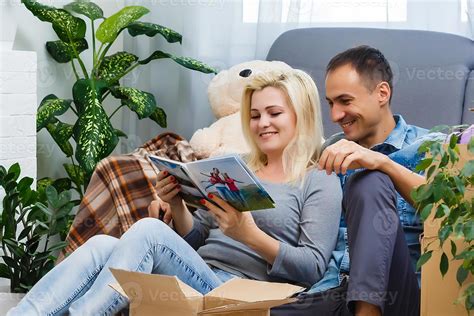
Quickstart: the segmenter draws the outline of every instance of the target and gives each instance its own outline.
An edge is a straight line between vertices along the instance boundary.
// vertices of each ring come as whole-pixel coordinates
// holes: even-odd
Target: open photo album
[[[197,208],[203,208],[199,201],[206,198],[209,193],[216,195],[226,201],[236,209],[242,212],[273,208],[275,203],[273,199],[265,189],[253,172],[248,168],[243,160],[237,155],[229,155],[211,158],[185,163],[180,162],[153,155],[148,155],[148,158],[160,171],[165,170],[176,178],[177,182],[181,185],[181,190],[180,195],[186,203]]]

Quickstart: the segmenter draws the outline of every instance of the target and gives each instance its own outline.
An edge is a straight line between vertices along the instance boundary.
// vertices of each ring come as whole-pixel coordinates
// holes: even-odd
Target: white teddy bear
[[[218,120],[209,127],[197,130],[191,138],[190,143],[197,156],[200,159],[234,153],[241,154],[249,152],[250,149],[244,138],[241,126],[240,111],[243,89],[252,79],[257,73],[275,70],[288,70],[292,68],[283,62],[254,60],[236,65],[227,70],[220,71],[211,81],[208,88],[208,98],[213,112]]]

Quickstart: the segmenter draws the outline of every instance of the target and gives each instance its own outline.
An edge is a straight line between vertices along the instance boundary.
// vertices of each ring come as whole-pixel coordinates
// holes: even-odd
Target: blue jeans
[[[69,313],[73,315],[113,315],[128,305],[128,300],[109,287],[109,284],[118,283],[110,272],[109,267],[138,272],[171,275],[175,275],[181,280],[203,294],[207,293],[235,276],[227,272],[209,267],[193,248],[169,227],[159,220],[152,218],[146,218],[138,221],[119,239],[105,235],[98,235],[91,238],[41,279],[27,294],[16,307],[8,312],[7,316],[22,315],[61,315]]]

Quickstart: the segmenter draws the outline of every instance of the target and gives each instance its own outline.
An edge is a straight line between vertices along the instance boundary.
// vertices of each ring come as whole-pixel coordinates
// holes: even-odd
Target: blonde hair
[[[308,74],[300,70],[294,69],[282,72],[264,72],[256,75],[252,81],[245,88],[243,94],[241,109],[241,120],[243,133],[251,149],[250,153],[245,157],[249,168],[253,171],[257,171],[266,165],[267,161],[267,157],[259,148],[253,137],[250,129],[251,111],[251,101],[253,93],[268,87],[278,88],[286,94],[289,106],[296,113],[296,129],[294,137],[283,151],[282,163],[287,182],[294,183],[301,181],[302,186],[307,169],[314,166],[321,152],[323,132],[319,94],[316,85],[312,79]]]

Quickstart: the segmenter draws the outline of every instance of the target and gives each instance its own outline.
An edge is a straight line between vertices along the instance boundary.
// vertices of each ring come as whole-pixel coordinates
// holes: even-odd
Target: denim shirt
[[[385,141],[372,147],[370,149],[387,155],[390,159],[413,171],[423,156],[418,153],[418,149],[422,143],[428,140],[440,140],[445,139],[446,135],[439,133],[430,133],[426,129],[407,124],[401,115],[394,115],[396,125]],[[333,253],[326,272],[322,279],[309,289],[308,293],[320,292],[340,285],[342,281],[349,273],[350,265],[347,238],[347,230],[345,226],[344,219],[342,217],[337,245]],[[419,235],[423,232],[423,226],[415,209],[397,193],[397,208],[400,221],[402,225],[414,268],[420,255]],[[324,144],[323,149],[339,140],[344,138],[344,133],[339,133],[329,138]],[[363,169],[349,170],[345,175],[339,174],[342,188],[350,175]]]

